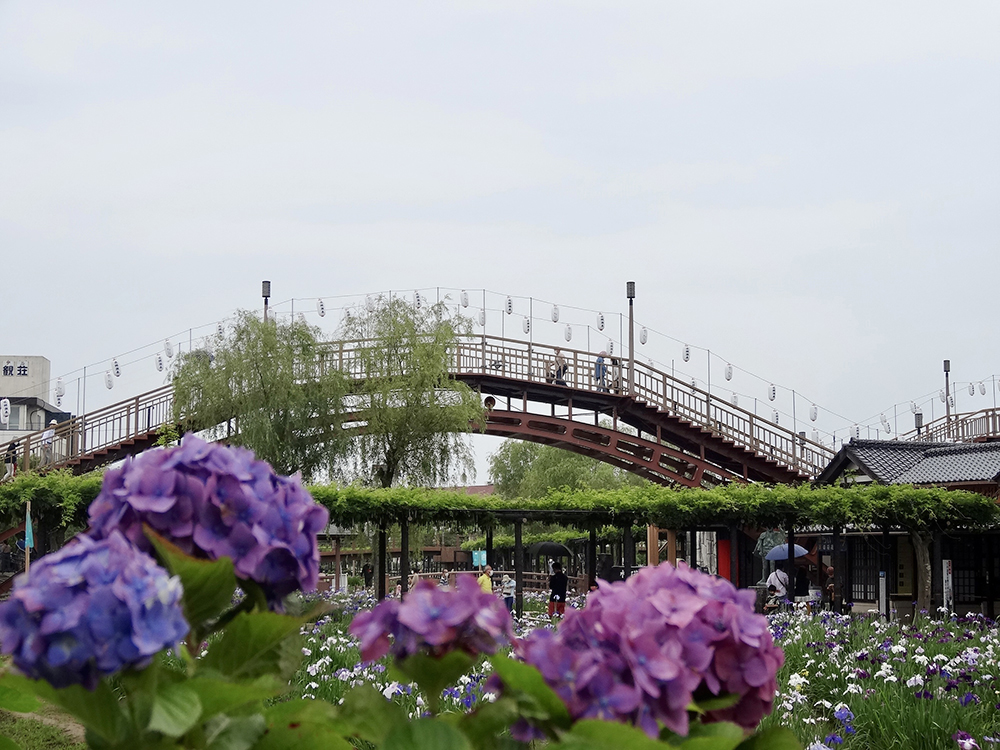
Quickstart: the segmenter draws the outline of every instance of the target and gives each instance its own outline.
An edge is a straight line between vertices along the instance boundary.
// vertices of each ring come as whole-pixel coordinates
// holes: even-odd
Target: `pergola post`
[[[739,562],[740,558],[739,551],[739,531],[735,526],[731,526],[729,530],[730,552],[730,563],[729,578],[731,583],[735,586],[739,587]]]
[[[690,568],[695,569],[697,568],[697,534],[696,530],[692,529],[688,531],[688,564]]]
[[[388,573],[386,562],[386,542],[387,532],[384,522],[379,525],[377,539],[377,570],[376,595],[377,600],[382,600],[386,598],[386,582]]]
[[[485,542],[486,564],[492,567],[494,563],[493,534],[493,528],[491,524],[485,531]]]
[[[795,568],[795,533],[793,521],[789,518],[787,522],[787,555],[785,567],[785,571],[788,578],[788,591],[786,591],[786,597],[791,600],[794,600]]]
[[[655,566],[659,564],[659,528],[653,525],[647,525],[647,538],[646,542],[647,552],[647,565],[651,566]]]
[[[834,587],[832,607],[834,612],[840,614],[843,610],[843,586],[844,576],[846,572],[842,567],[841,553],[840,549],[842,544],[841,535],[841,526],[838,524],[833,526],[832,533],[832,541],[833,551],[831,557],[831,561],[834,569],[833,582]],[[824,597],[828,594],[824,590]]]
[[[943,559],[942,544],[942,535],[940,531],[934,531],[932,539],[932,560],[931,564],[932,582],[932,610],[936,610],[939,607],[943,606],[943,578],[942,563]]]
[[[673,529],[667,529],[667,561],[676,567],[677,561],[677,532]]]
[[[334,537],[335,567],[335,578],[334,591],[335,593],[339,591],[342,572],[341,559],[341,544],[340,535]]]
[[[400,520],[400,579],[401,591],[405,594],[408,590],[409,578],[410,574],[409,551],[409,528],[408,519],[405,518]]]
[[[632,519],[627,520],[623,529],[623,569],[624,577],[627,578],[631,575],[635,565],[635,545],[632,530]]]
[[[596,581],[597,563],[597,533],[595,524],[591,522],[589,530],[589,539],[587,551],[587,567],[588,587]]]
[[[522,536],[522,523],[523,519],[517,517],[514,522],[514,540],[516,597],[515,606],[518,618],[523,617],[524,559],[524,552]]]

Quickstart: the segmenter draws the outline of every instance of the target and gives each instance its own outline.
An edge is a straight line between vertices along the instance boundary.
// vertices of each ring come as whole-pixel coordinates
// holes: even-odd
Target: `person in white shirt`
[[[776,596],[780,599],[787,598],[789,582],[787,573],[780,568],[776,568],[774,572],[771,573],[766,582],[767,586],[774,586],[776,590]]]
[[[53,458],[53,454],[52,449],[55,432],[54,428],[57,423],[56,419],[52,419],[49,424],[48,428],[43,432],[41,437],[42,453],[42,465],[47,465],[51,463]]]

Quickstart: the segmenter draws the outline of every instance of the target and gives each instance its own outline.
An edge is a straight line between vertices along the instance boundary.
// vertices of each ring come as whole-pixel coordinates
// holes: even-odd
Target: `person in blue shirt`
[[[608,369],[604,358],[608,352],[602,350],[597,358],[595,362],[594,375],[594,379],[597,384],[597,391],[606,393],[609,392],[607,385],[607,379]]]

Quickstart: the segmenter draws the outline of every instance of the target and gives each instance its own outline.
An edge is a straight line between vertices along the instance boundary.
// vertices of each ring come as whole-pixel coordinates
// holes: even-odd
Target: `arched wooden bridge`
[[[560,350],[567,369],[557,381],[550,371],[557,355],[556,347],[508,338],[483,336],[463,339],[452,352],[451,375],[492,398],[484,430],[488,434],[548,444],[593,457],[667,485],[710,486],[729,481],[798,482],[817,476],[833,457],[832,450],[680,380],[652,366],[636,362],[631,393],[627,359],[604,358],[608,373],[600,381],[596,376],[597,353],[564,348]],[[43,445],[43,430],[20,438],[23,464],[84,472],[152,446],[161,428],[173,422],[172,387],[165,386],[58,424],[52,446]],[[363,377],[354,354],[366,342],[340,342],[329,346],[323,365],[337,368],[354,377]]]

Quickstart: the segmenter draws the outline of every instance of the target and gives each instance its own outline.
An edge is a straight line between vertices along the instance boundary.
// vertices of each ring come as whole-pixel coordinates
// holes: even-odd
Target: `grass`
[[[67,722],[63,716],[50,709],[43,709],[42,717],[54,723],[47,723],[32,715],[16,714],[0,710],[0,734],[15,742],[23,750],[86,750],[86,744],[75,740],[67,730],[53,724]]]

